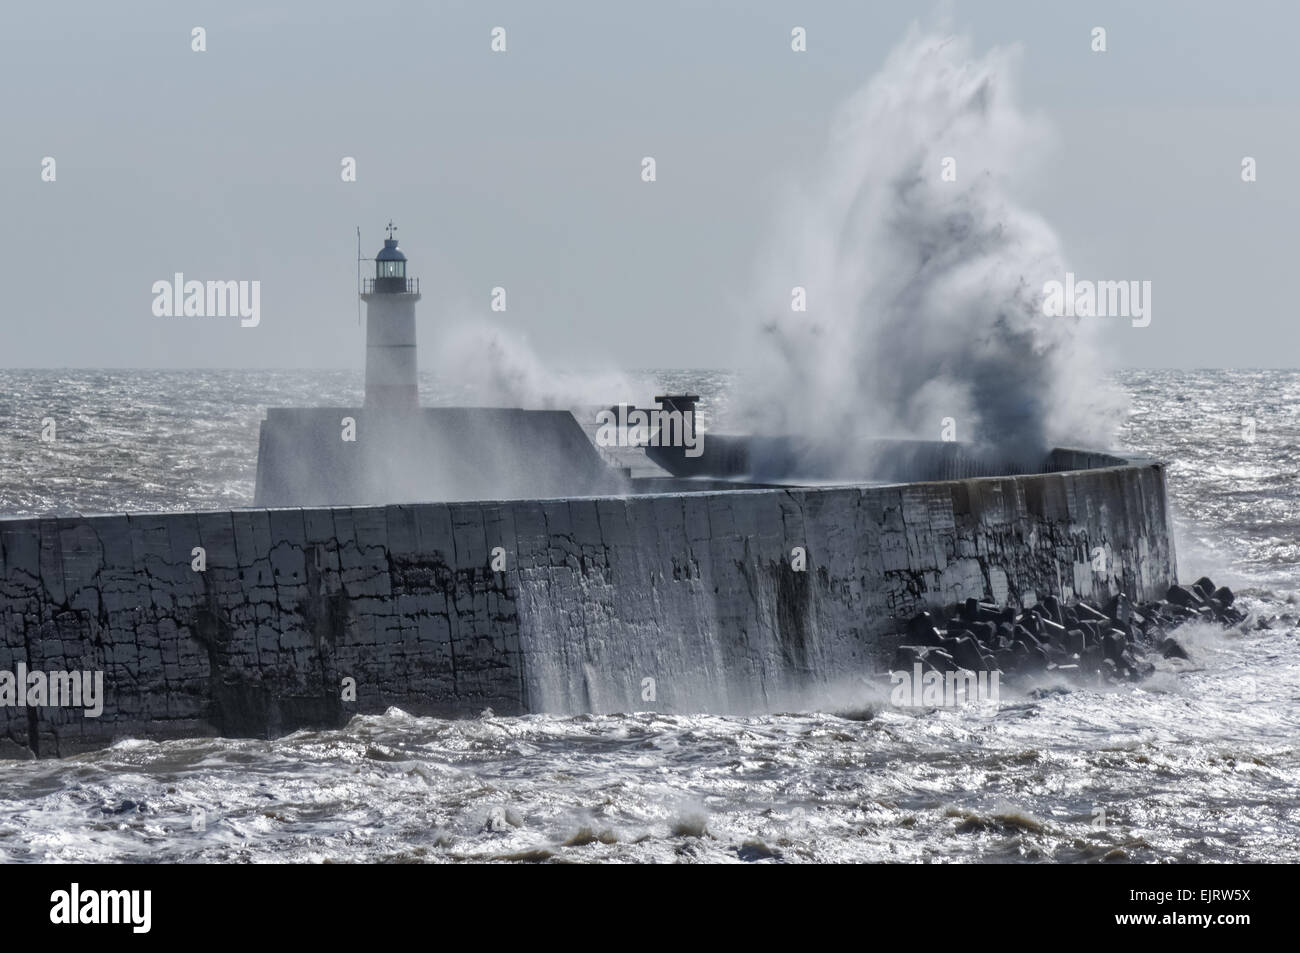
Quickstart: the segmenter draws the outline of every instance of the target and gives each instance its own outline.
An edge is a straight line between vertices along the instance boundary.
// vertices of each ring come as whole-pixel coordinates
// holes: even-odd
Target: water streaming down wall
[[[924,605],[948,605],[972,596],[1019,604],[1043,595],[1098,597],[1122,590],[1142,599],[1160,596],[1176,576],[1161,464],[1057,451],[1044,468],[1094,466],[1046,473],[876,486],[799,487],[543,500],[326,507],[0,520],[0,670],[103,670],[107,697],[101,718],[87,718],[80,709],[0,707],[0,754],[65,755],[123,738],[213,734],[266,737],[304,726],[342,725],[353,714],[397,707],[437,715],[618,710],[737,711],[781,707],[888,665],[901,620]],[[807,572],[790,567],[793,547],[807,550]],[[194,546],[206,549],[205,571],[191,569]],[[504,550],[506,570],[492,571],[492,549]],[[356,701],[343,699],[344,679],[355,679]],[[1095,549],[1105,552],[1106,571],[1092,568]],[[642,697],[646,678],[654,679],[655,699]]]
[[[580,571],[556,566],[551,541],[536,533],[534,560],[521,552],[519,611],[524,627],[525,690],[531,709],[562,712],[647,710],[746,712],[780,707],[826,683],[873,670],[879,661],[868,618],[868,594],[852,581],[866,569],[851,542],[862,521],[861,499],[855,491],[803,494],[761,490],[569,503],[567,538],[592,541],[577,552]],[[810,571],[796,572],[790,567],[793,546],[811,550]]]

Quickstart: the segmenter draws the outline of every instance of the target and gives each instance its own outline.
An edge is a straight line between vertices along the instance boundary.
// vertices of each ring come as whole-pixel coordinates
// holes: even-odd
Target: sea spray
[[[964,38],[912,28],[871,81],[848,101],[836,117],[827,156],[815,184],[791,200],[766,261],[759,329],[737,396],[738,423],[750,431],[800,435],[821,460],[834,459],[838,471],[864,471],[863,439],[886,436],[972,441],[1000,458],[1030,463],[1052,444],[1108,445],[1120,401],[1102,384],[1086,321],[1043,315],[1041,290],[1046,280],[1065,272],[1059,240],[1045,221],[1013,203],[1009,191],[1050,141],[1049,127],[1017,109],[1012,80],[1014,51],[996,50],[977,58]]]
[[[562,372],[548,365],[532,348],[525,336],[476,321],[467,320],[438,330],[433,353],[434,371],[442,387],[456,398],[454,402],[469,406],[501,406],[534,409],[572,409],[611,405],[619,400],[644,401],[645,397],[625,375],[615,370],[593,373],[568,370]]]

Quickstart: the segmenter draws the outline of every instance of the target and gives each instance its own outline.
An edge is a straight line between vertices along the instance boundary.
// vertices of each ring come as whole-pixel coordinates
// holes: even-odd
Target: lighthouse
[[[628,484],[623,474],[609,468],[570,411],[506,407],[420,406],[417,375],[415,307],[420,298],[418,279],[408,276],[408,260],[398,245],[395,226],[389,222],[387,239],[374,257],[375,269],[357,288],[367,310],[364,404],[359,406],[268,407],[260,429],[254,504],[261,508],[403,504],[419,501],[492,500],[612,495],[627,492]],[[325,610],[311,609],[312,618],[335,618]],[[357,531],[369,535],[371,523]]]
[[[400,249],[395,235],[396,228],[390,220],[384,246],[375,256],[375,275],[364,283],[361,295],[367,309],[365,388],[364,407],[369,408],[416,409],[419,405],[416,346],[415,305],[420,298],[418,279],[408,277],[406,256]]]

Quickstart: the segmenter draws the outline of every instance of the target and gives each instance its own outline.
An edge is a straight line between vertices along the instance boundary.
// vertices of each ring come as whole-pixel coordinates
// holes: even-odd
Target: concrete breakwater
[[[62,756],[128,737],[269,736],[308,726],[334,726],[389,706],[430,714],[661,710],[750,711],[781,705],[889,666],[906,620],[925,607],[946,607],[970,598],[1021,606],[1044,596],[1099,599],[1122,591],[1137,599],[1158,599],[1177,580],[1161,463],[1055,451],[1055,472],[877,486],[800,487],[544,500],[0,519],[0,672],[103,672],[102,714],[0,694],[0,756]]]

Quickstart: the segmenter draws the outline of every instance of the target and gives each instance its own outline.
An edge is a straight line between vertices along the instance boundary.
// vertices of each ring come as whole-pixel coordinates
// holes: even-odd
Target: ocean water
[[[1118,443],[1168,460],[1181,577],[1206,575],[1237,590],[1240,604],[1271,627],[1240,632],[1199,627],[1182,635],[1192,660],[1161,662],[1156,676],[1141,685],[1018,696],[1004,689],[1000,706],[926,712],[896,709],[867,685],[801,710],[748,717],[662,715],[483,717],[456,721],[412,717],[401,711],[356,718],[343,730],[298,733],[275,740],[123,741],[107,750],[60,760],[0,763],[0,862],[69,861],[620,861],[1211,862],[1300,860],[1300,667],[1297,657],[1300,568],[1300,371],[1145,372],[1119,375],[1133,402]],[[265,405],[356,403],[361,376],[347,373],[0,371],[0,514],[231,507],[251,502],[259,418]],[[726,375],[679,371],[645,377],[645,386],[702,393],[708,416],[725,419]],[[40,441],[43,419],[54,419],[58,440]],[[450,398],[426,382],[425,401]]]

